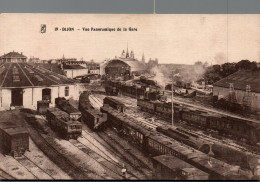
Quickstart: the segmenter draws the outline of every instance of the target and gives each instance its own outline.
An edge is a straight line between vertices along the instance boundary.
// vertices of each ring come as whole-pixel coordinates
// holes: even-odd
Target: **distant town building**
[[[239,104],[244,105],[249,107],[253,110],[260,110],[260,71],[252,71],[240,70],[236,72],[227,77],[220,80],[213,84],[213,94],[214,96],[218,96],[218,98],[223,98],[227,100],[228,100],[231,96],[233,101],[238,103]]]
[[[63,67],[63,70],[65,74],[68,78],[74,78],[78,76],[83,76],[88,74],[88,70],[87,68],[80,65],[66,65],[66,63]]]
[[[22,51],[21,53],[16,52],[12,51],[14,52],[10,52],[6,54],[4,54],[4,55],[0,57],[0,62],[7,62],[11,63],[18,62],[25,62],[27,61],[27,57],[23,55]]]
[[[61,64],[68,63],[66,64],[71,64],[75,63],[75,65],[77,61],[78,62],[76,58],[65,58],[64,53],[61,59],[56,59],[56,63]]]
[[[41,60],[39,58],[31,57],[30,58],[28,61],[28,62],[33,63],[41,63]]]
[[[95,60],[93,60],[89,61],[91,62],[86,62],[86,68],[88,69],[88,73],[93,74],[100,74],[100,64],[93,61]]]

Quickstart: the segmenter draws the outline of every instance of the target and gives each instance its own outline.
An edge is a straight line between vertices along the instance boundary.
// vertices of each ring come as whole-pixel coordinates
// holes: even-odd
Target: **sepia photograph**
[[[260,180],[260,14],[82,14],[0,13],[0,180]]]

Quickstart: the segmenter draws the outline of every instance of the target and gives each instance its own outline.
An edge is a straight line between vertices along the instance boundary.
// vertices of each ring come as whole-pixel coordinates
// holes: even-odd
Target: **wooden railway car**
[[[199,150],[204,153],[207,154],[210,152],[211,143],[207,142],[205,142],[201,140],[196,137],[193,137],[186,134],[182,132],[181,132],[176,128],[169,126],[158,126],[155,130],[169,137],[174,139],[191,147],[197,150]]]
[[[209,174],[204,172],[182,160],[181,160],[174,156],[168,155],[161,155],[152,158],[153,164],[153,179],[158,180],[208,180],[209,178]]]
[[[119,88],[119,82],[115,81],[107,80],[109,81],[105,81],[104,86],[105,84],[105,90],[108,95],[114,95],[114,96],[118,95],[119,90],[118,86]]]
[[[111,107],[123,113],[124,113],[126,108],[125,104],[124,104],[121,102],[111,97],[105,97],[103,101],[104,105],[107,104]]]
[[[29,134],[27,130],[23,127],[15,125],[16,124],[9,123],[5,122],[7,123],[1,123],[0,126],[0,133],[1,149],[3,153],[4,154],[8,154],[14,156],[12,157],[17,157],[23,155],[27,149],[28,151],[29,149]]]
[[[241,179],[242,176],[246,179],[251,179],[252,175],[245,171],[241,170],[237,171],[235,166],[233,166],[218,160],[188,146],[159,133],[155,131],[148,131],[134,122],[131,122],[131,119],[126,115],[117,111],[112,108],[108,106],[101,107],[101,111],[108,114],[108,121],[112,127],[115,127],[119,134],[123,135],[130,143],[135,143],[137,147],[141,148],[143,151],[152,155],[158,155],[167,154],[175,156],[203,171],[211,175],[210,176],[209,179]]]
[[[48,132],[47,123],[44,119],[36,117],[33,115],[27,115],[26,117],[26,121],[36,129],[38,129],[44,133],[45,134],[49,133]]]
[[[83,110],[82,113],[82,121],[88,125],[91,129],[96,130],[101,128],[104,122],[105,123],[107,120],[107,114],[103,113],[102,113],[99,111],[95,109],[86,109],[88,110]]]
[[[80,95],[79,102],[79,110],[81,111],[82,115],[82,116],[81,120],[85,123],[93,130],[97,130],[103,127],[105,122],[107,121],[107,114],[101,112],[93,107],[92,106],[90,103],[89,98],[90,93],[88,92],[84,92]]]
[[[48,108],[49,108],[49,103],[51,102],[44,100],[40,101],[37,101],[37,112],[40,114],[45,114],[46,113]]]
[[[156,108],[156,103],[157,103],[156,101],[152,101],[141,99],[137,99],[137,106],[139,106],[141,110],[147,111],[153,113],[155,112]]]
[[[68,114],[63,111],[60,110],[52,111],[48,109],[46,115],[46,117],[48,121],[49,126],[63,138],[68,140],[69,139],[74,138],[72,139],[77,139],[82,133],[82,125],[79,121],[71,120]]]
[[[175,122],[185,122],[189,125],[205,130],[215,130],[219,134],[228,136],[240,140],[244,140],[248,143],[255,144],[260,143],[260,126],[258,122],[254,122],[244,119],[239,119],[232,117],[205,111],[198,110],[188,106],[182,106],[178,104],[174,103],[174,118]],[[171,117],[171,103],[165,103],[157,101],[153,101],[141,99],[137,99],[137,106],[139,106],[141,110],[147,111],[152,113],[156,113],[161,115],[164,117]]]
[[[70,118],[73,120],[78,120],[81,116],[81,112],[70,104],[63,96],[62,98],[60,97],[58,98],[56,98],[55,101],[56,107],[57,107],[63,111],[69,114]]]
[[[181,115],[181,119],[186,122],[188,122],[186,123],[195,127],[202,128],[208,128],[209,124],[208,121],[209,115],[206,114],[208,113],[203,113],[195,109],[190,108],[186,108],[182,110]]]

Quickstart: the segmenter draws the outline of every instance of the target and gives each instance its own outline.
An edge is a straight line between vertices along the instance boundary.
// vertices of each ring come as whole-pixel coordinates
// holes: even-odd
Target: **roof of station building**
[[[126,58],[127,59],[119,58],[116,58],[112,59],[108,61],[105,63],[107,67],[110,63],[116,62],[114,61],[119,61],[123,62],[129,66],[130,66],[132,72],[133,71],[141,71],[146,70],[146,66],[145,63],[138,61],[134,59]]]
[[[260,93],[260,71],[252,71],[244,70],[240,70],[232,74],[227,77],[220,80],[213,84],[216,86],[228,88],[230,87],[230,83],[233,83],[234,89],[237,90],[241,90],[245,91],[247,85],[250,85],[252,93],[253,92],[255,92]]]
[[[68,77],[53,72],[42,67],[36,65],[32,63],[31,64],[27,63],[0,63],[0,87],[5,88],[14,88],[18,87],[22,88],[29,87],[41,87],[48,86],[63,85],[67,85],[76,83],[75,80],[67,78]]]

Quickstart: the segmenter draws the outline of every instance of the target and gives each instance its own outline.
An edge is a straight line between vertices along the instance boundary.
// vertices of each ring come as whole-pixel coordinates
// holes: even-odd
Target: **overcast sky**
[[[61,14],[0,14],[0,56],[11,51],[21,52],[28,57],[33,56],[42,59],[61,58],[63,54],[68,58],[74,57],[78,59],[102,61],[106,58],[113,58],[120,55],[123,49],[126,49],[128,43],[129,50],[133,50],[137,58],[141,59],[143,51],[147,62],[149,58],[158,58],[160,63],[179,63],[192,64],[197,61],[207,61],[211,64],[229,62],[236,62],[242,59],[248,59],[252,61],[260,62],[260,15],[104,15],[95,15],[69,14],[65,15]],[[91,28],[119,28],[127,27],[137,28],[138,31],[104,32],[82,31],[82,27]],[[74,27],[74,31],[69,32],[55,31],[55,27]],[[40,33],[40,24],[47,24],[47,33]]]

